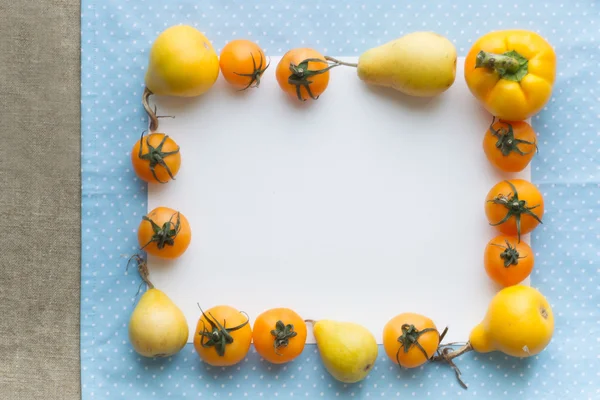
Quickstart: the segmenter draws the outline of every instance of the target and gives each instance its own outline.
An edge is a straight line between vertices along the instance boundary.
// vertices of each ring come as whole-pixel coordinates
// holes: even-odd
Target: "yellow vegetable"
[[[553,312],[546,298],[537,290],[528,286],[516,285],[505,288],[497,293],[490,303],[484,320],[471,331],[469,342],[475,351],[483,353],[494,351],[500,351],[508,355],[516,357],[528,357],[540,353],[549,343],[553,335],[554,327]]]
[[[533,32],[525,30],[503,30],[489,33],[478,39],[473,45],[466,57],[464,71],[465,80],[471,92],[491,114],[503,120],[514,121],[519,121],[527,119],[541,110],[551,97],[556,74],[556,55],[550,44],[539,35]]]

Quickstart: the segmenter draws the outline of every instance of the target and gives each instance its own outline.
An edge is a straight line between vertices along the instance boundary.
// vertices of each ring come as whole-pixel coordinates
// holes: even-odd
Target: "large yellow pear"
[[[177,25],[169,28],[162,32],[154,42],[150,51],[148,69],[145,76],[145,83],[147,87],[153,94],[168,96],[192,97],[201,95],[211,88],[219,76],[219,64],[218,57],[212,45],[205,35],[193,27],[185,25]]]
[[[515,285],[503,289],[494,296],[490,303],[484,320],[471,331],[469,342],[475,351],[484,353],[494,351],[500,351],[508,355],[516,357],[529,357],[539,353],[550,343],[554,329],[554,319],[552,310],[546,298],[537,290],[528,286],[520,285]]]
[[[351,322],[341,322],[329,320],[322,320],[316,322],[312,328],[323,363],[327,371],[337,380],[346,383],[354,383],[363,380],[373,368],[378,354],[378,346],[372,333],[362,326]]]
[[[180,351],[186,344],[189,332],[188,324],[183,313],[171,300],[165,293],[153,287],[144,293],[131,316],[129,324],[129,339],[136,352],[145,357],[164,357],[172,355]]]
[[[392,88],[408,95],[420,97],[432,97],[443,93],[455,83],[457,55],[456,49],[450,40],[434,32],[414,32],[384,44],[366,51],[359,58],[357,69],[359,78],[369,84]]]

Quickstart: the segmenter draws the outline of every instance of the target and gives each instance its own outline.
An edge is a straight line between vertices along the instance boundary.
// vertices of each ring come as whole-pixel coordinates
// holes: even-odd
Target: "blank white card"
[[[338,67],[331,70],[330,86],[318,101],[302,103],[288,98],[277,85],[274,72],[280,57],[273,57],[259,88],[237,93],[221,78],[207,94],[194,99],[152,97],[162,115],[175,115],[175,119],[160,119],[160,131],[168,134],[181,146],[182,166],[176,180],[164,185],[149,185],[148,209],[163,205],[179,210],[190,220],[193,242],[182,258],[166,262],[150,257],[151,280],[183,310],[190,326],[190,342],[200,315],[197,302],[205,309],[224,303],[247,312],[252,321],[260,312],[273,307],[290,307],[307,319],[333,319],[357,322],[369,328],[381,344],[382,329],[388,320],[399,313],[409,311],[425,314],[435,321],[439,330],[449,326],[448,341],[466,341],[471,328],[483,318],[488,302],[498,289],[485,274],[482,257],[486,243],[498,233],[488,225],[484,212],[485,195],[495,183],[508,177],[530,178],[529,170],[514,175],[501,175],[487,162],[482,147],[482,138],[492,119],[474,100],[464,81],[462,67],[464,60],[459,58],[455,83],[447,92],[433,99],[410,98],[390,89],[372,87],[360,81],[354,68]]]

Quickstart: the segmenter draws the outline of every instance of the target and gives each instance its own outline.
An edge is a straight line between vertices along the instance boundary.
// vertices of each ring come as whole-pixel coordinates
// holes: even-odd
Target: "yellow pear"
[[[371,332],[364,327],[355,323],[326,320],[314,322],[313,331],[325,369],[337,380],[346,383],[354,383],[363,380],[372,370],[378,354],[378,347],[375,339]]]
[[[454,45],[445,37],[433,32],[414,32],[364,52],[359,58],[357,66],[357,72],[360,79],[369,84],[392,88],[408,95],[420,97],[432,97],[442,93],[452,86],[455,80],[456,72],[457,53]]]
[[[528,286],[516,285],[504,288],[494,296],[490,303],[484,320],[472,330],[469,340],[470,344],[475,351],[484,353],[494,351],[500,351],[508,355],[516,357],[529,357],[539,353],[550,343],[554,329],[554,319],[552,309],[545,297],[537,290]]]
[[[193,27],[185,25],[176,25],[168,28],[159,35],[153,44],[150,52],[148,68],[145,77],[145,85],[152,94],[170,96],[191,97],[201,95],[211,88],[219,76],[219,64],[218,57],[212,45],[205,35]]]
[[[131,316],[129,323],[129,339],[136,352],[145,357],[164,357],[172,355],[180,351],[187,342],[189,331],[188,324],[183,313],[165,293],[155,288],[149,288],[142,296]]]

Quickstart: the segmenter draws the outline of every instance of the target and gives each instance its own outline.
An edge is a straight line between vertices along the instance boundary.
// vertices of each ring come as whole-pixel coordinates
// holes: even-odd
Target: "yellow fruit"
[[[210,89],[217,79],[219,74],[219,64],[218,57],[210,41],[199,31],[191,26],[183,25],[177,25],[167,29],[160,34],[153,44],[150,52],[148,68],[145,78],[145,84],[150,91],[157,95],[188,97],[198,96]]]
[[[554,329],[554,320],[552,310],[547,300],[540,292],[533,288],[521,285],[515,285],[503,289],[497,293],[490,303],[484,320],[471,331],[469,342],[475,351],[483,353],[494,351],[500,351],[508,355],[516,357],[528,357],[540,353],[549,343],[552,337]]]
[[[323,363],[327,371],[337,380],[346,383],[354,383],[363,380],[372,370],[378,354],[378,346],[372,333],[362,326],[354,323],[324,320],[315,322],[313,329],[314,334]]]
[[[183,313],[169,298],[165,293],[152,287],[144,293],[131,316],[129,324],[129,339],[136,352],[145,357],[164,357],[172,355],[180,351],[186,344],[189,332],[188,324]]]
[[[456,49],[450,40],[434,32],[414,32],[366,51],[359,58],[357,69],[359,78],[369,84],[392,88],[408,95],[422,97],[431,97],[439,95],[448,89],[455,81],[457,54]]]

